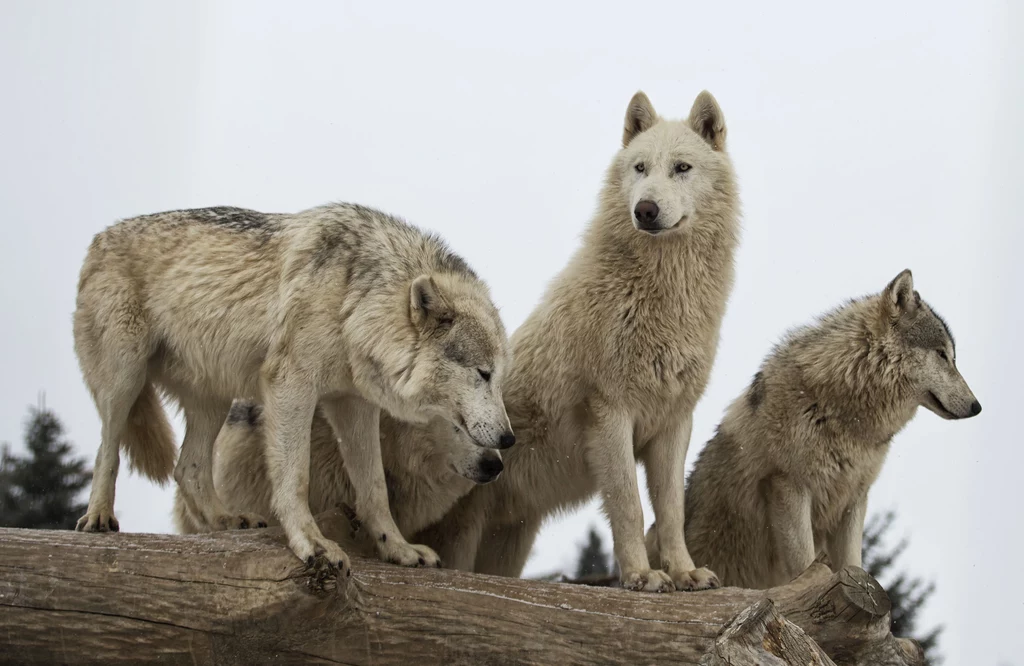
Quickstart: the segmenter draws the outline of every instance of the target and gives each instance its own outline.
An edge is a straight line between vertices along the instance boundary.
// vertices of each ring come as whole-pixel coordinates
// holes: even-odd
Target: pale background
[[[0,3],[0,285],[0,440],[20,444],[26,410],[41,390],[91,463],[100,426],[72,352],[71,318],[78,270],[91,237],[117,218],[175,208],[228,204],[287,213],[336,199],[375,205],[440,233],[487,279],[510,331],[521,323],[572,251],[592,211],[607,162],[617,149],[627,100],[642,88],[665,116],[684,116],[698,91],[709,88],[724,108],[745,211],[737,278],[711,383],[696,413],[691,462],[731,399],[743,389],[774,341],[787,329],[852,296],[881,289],[901,268],[912,267],[919,290],[948,319],[957,336],[959,366],[985,408],[978,419],[948,423],[923,410],[896,440],[883,474],[871,493],[870,510],[898,509],[896,535],[912,539],[903,563],[939,584],[922,623],[948,625],[941,646],[951,664],[1006,664],[1023,649],[1024,583],[1019,573],[1023,454],[1016,424],[1020,400],[1019,217],[1024,207],[1021,8],[1012,2],[822,3],[586,3],[586,9],[565,9],[551,2],[508,5],[412,3],[370,9],[365,3],[27,2]],[[611,537],[597,507],[550,521],[534,549],[527,574],[570,567],[589,524]],[[123,530],[169,531],[171,494],[124,471],[115,505]]]

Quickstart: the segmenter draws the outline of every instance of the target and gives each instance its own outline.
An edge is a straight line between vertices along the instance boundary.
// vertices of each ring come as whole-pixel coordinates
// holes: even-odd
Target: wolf
[[[720,327],[733,281],[733,259],[739,238],[739,202],[734,171],[725,149],[726,129],[723,113],[713,95],[701,91],[685,120],[661,119],[643,91],[635,94],[627,106],[621,146],[607,171],[597,211],[571,261],[550,284],[541,302],[511,338],[514,362],[505,385],[506,407],[520,443],[505,455],[505,472],[495,483],[473,488],[441,521],[416,537],[440,549],[444,561],[454,568],[507,576],[519,576],[543,520],[554,512],[574,508],[599,493],[612,528],[615,554],[624,588],[656,592],[716,587],[715,573],[695,567],[684,542],[683,468],[691,431],[692,412],[707,383],[716,354]],[[644,524],[636,468],[638,459],[646,466],[649,490],[664,547],[660,570],[650,568],[644,541]]]
[[[725,585],[762,589],[785,584],[801,573],[820,555],[826,553],[835,571],[847,565],[861,566],[862,538],[868,491],[880,472],[894,436],[912,419],[920,405],[945,419],[965,419],[981,413],[981,406],[957,368],[955,342],[947,324],[915,290],[911,270],[902,271],[879,293],[852,301],[820,318],[815,324],[791,332],[769,355],[745,392],[730,405],[714,437],[702,450],[686,483],[686,536],[696,562],[713,567]],[[657,563],[660,553],[660,532],[653,526],[647,536],[650,560]]]
[[[413,425],[382,417],[380,436],[382,461],[387,484],[390,510],[400,533],[408,536],[438,521],[451,506],[475,485],[494,481],[504,468],[499,450],[479,447],[463,433],[441,418],[434,417],[425,428],[432,437],[417,437]],[[216,493],[232,511],[271,514],[272,488],[264,456],[266,445],[262,406],[251,401],[235,401],[214,445],[214,485]],[[353,487],[346,474],[332,428],[318,411],[313,417],[310,440],[309,504],[314,515],[340,506],[355,507]],[[207,532],[209,526],[190,515],[180,488],[175,495],[174,518],[179,533]],[[365,556],[375,556],[373,544],[354,539],[344,547]]]
[[[308,504],[310,431],[316,406],[333,429],[351,482],[359,519],[376,538],[381,559],[409,566],[437,564],[437,555],[429,547],[407,543],[393,521],[388,502],[377,427],[382,409],[405,421],[422,423],[439,416],[485,448],[506,448],[515,442],[500,390],[510,353],[502,322],[483,281],[439,239],[385,213],[353,204],[329,204],[294,214],[269,214],[227,207],[173,211],[123,220],[95,236],[81,270],[74,321],[75,348],[85,380],[102,418],[102,433],[87,513],[76,526],[83,531],[117,530],[113,506],[120,445],[150,478],[167,479],[173,459],[173,442],[156,390],[174,399],[183,411],[187,428],[174,474],[190,514],[214,529],[241,528],[265,522],[256,514],[232,514],[214,492],[212,446],[234,398],[251,398],[263,404],[267,469],[273,488],[271,508],[283,526],[294,554],[310,564],[315,555],[350,574],[348,555],[316,528]]]

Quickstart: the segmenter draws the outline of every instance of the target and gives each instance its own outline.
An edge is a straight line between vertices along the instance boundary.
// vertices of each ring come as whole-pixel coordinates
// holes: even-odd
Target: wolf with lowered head
[[[464,262],[436,238],[384,213],[356,205],[330,204],[295,214],[267,214],[235,208],[210,208],[168,212],[121,221],[95,236],[81,272],[74,322],[75,349],[103,423],[88,511],[77,527],[86,531],[117,530],[113,507],[120,446],[151,479],[167,479],[174,464],[174,446],[157,390],[176,400],[184,412],[186,432],[174,474],[189,514],[212,529],[238,528],[262,523],[260,516],[231,513],[218,498],[213,483],[212,447],[234,398],[251,398],[263,404],[267,444],[266,465],[273,489],[272,508],[284,529],[293,552],[307,563],[319,555],[344,572],[350,572],[348,555],[317,528],[308,505],[311,422],[317,406],[333,430],[353,488],[358,519],[374,534],[381,559],[409,566],[437,564],[437,553],[425,546],[408,544],[394,523],[389,507],[378,436],[381,409],[404,421],[424,423],[439,416],[483,447],[505,448],[515,441],[502,401],[501,385],[510,354],[503,326],[485,285]]]

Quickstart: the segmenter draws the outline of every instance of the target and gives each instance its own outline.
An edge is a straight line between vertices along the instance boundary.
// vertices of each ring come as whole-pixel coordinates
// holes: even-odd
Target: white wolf
[[[910,270],[901,273],[879,294],[856,300],[824,316],[817,324],[793,331],[766,359],[749,388],[729,408],[714,438],[703,448],[686,486],[686,535],[694,561],[714,568],[725,584],[753,588],[767,588],[787,583],[811,564],[819,553],[827,553],[833,567],[861,566],[862,536],[868,491],[880,471],[892,439],[923,406],[945,419],[964,419],[980,413],[981,406],[956,367],[955,345],[947,325],[915,291]],[[653,527],[648,535],[649,555],[656,562],[659,556],[659,532]]]
[[[506,385],[506,404],[520,443],[505,456],[505,472],[495,483],[473,489],[439,524],[421,537],[441,550],[444,561],[453,567],[518,577],[545,516],[578,505],[599,492],[611,524],[615,551],[624,588],[653,591],[704,589],[718,585],[713,572],[695,567],[684,541],[683,474],[693,410],[704,390],[716,355],[720,327],[733,281],[733,258],[739,235],[739,205],[733,168],[725,150],[726,125],[718,104],[708,92],[700,93],[685,121],[661,120],[644,93],[637,93],[627,107],[622,145],[609,167],[596,212],[573,259],[551,284],[542,302],[512,337],[514,360]],[[644,463],[662,545],[662,570],[651,570],[645,546],[642,510],[636,471],[637,459]]]
[[[416,423],[438,416],[463,429],[479,446],[504,447],[515,441],[502,402],[501,385],[509,354],[504,328],[483,282],[438,239],[383,213],[355,205],[331,204],[291,215],[267,214],[234,208],[212,208],[169,212],[125,220],[96,235],[80,275],[74,325],[76,353],[103,423],[88,511],[77,527],[87,531],[117,530],[113,507],[119,444],[153,477],[167,478],[174,448],[155,386],[174,398],[185,412],[186,434],[174,474],[191,515],[214,528],[244,527],[262,520],[257,516],[231,514],[213,491],[212,446],[234,398],[253,397],[264,405],[268,444],[267,465],[273,485],[273,506],[295,554],[308,563],[317,555],[348,573],[349,561],[341,547],[324,537],[313,521],[308,502],[310,427],[317,404],[334,430],[353,485],[360,521],[377,536],[381,559],[406,565],[437,564],[433,550],[405,541],[389,512],[378,434],[380,409]]]

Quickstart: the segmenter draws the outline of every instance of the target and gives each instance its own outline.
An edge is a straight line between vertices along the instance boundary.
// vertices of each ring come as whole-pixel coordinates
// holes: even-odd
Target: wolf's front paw
[[[625,571],[621,577],[621,583],[623,588],[628,590],[659,593],[666,592],[670,592],[675,590],[675,586],[671,578],[668,574],[660,570],[649,570],[641,572],[634,572],[626,573]]]
[[[441,567],[440,557],[430,548],[426,546],[410,544],[403,541],[399,543],[399,539],[389,539],[383,533],[378,540],[378,553],[381,560],[402,566],[411,567]]]
[[[303,539],[292,547],[293,552],[305,563],[308,569],[328,572],[331,576],[347,578],[351,576],[351,567],[349,557],[339,545],[324,537],[320,536]]]
[[[111,509],[101,509],[97,510],[89,509],[86,515],[82,516],[78,521],[76,525],[76,531],[93,532],[119,532],[119,524]]]
[[[231,530],[257,528],[266,528],[267,524],[264,518],[257,514],[243,513],[241,514],[228,514],[217,516],[212,523],[214,530]]]
[[[715,589],[721,586],[718,576],[712,571],[706,568],[700,568],[692,570],[674,573],[672,576],[676,590],[685,591],[698,591],[702,590]]]

